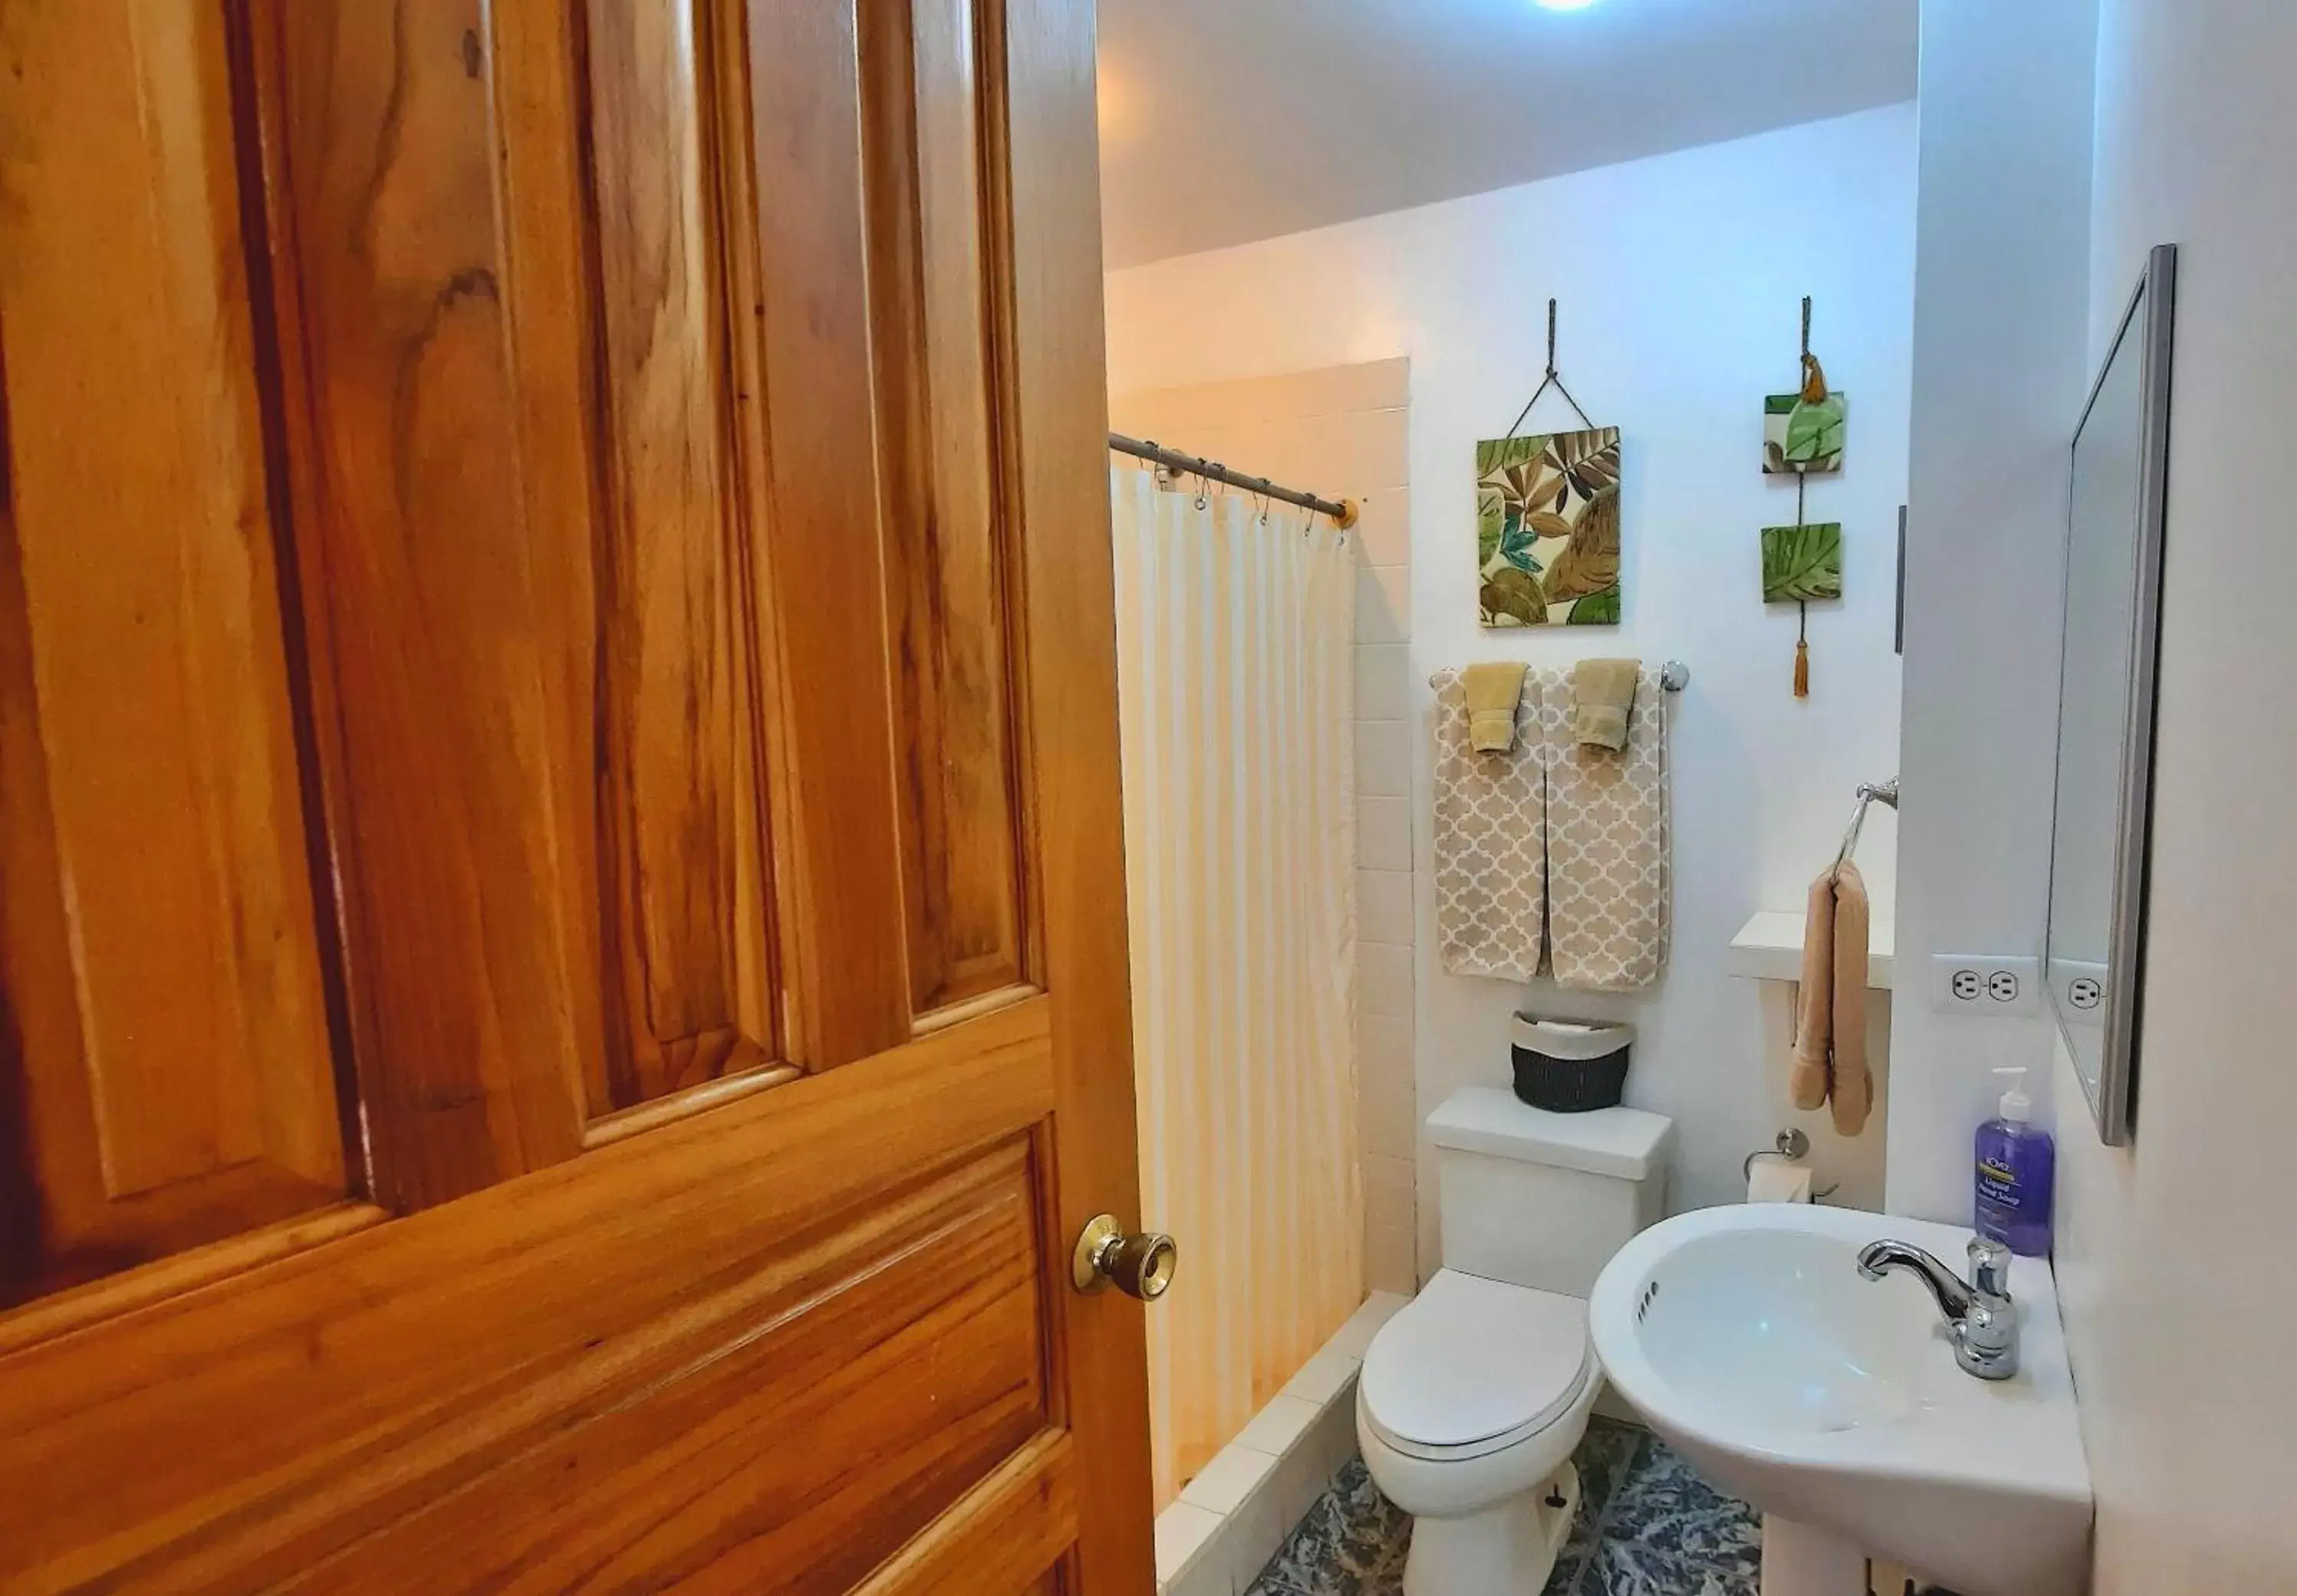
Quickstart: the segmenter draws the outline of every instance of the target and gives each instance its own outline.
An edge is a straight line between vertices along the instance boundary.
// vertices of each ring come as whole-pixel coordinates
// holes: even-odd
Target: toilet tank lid
[[[1665,1115],[1623,1107],[1572,1114],[1553,1113],[1524,1104],[1504,1089],[1470,1086],[1454,1092],[1428,1116],[1426,1129],[1437,1146],[1636,1181],[1648,1177],[1663,1158],[1673,1137],[1673,1122]]]

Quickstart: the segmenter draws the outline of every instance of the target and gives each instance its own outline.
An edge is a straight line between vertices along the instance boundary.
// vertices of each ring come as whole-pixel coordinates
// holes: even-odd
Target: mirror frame
[[[2104,1020],[2095,1087],[2082,1078],[2102,1143],[2125,1147],[2134,1139],[2157,699],[2161,577],[2166,526],[2177,266],[2177,246],[2161,244],[2153,250],[2089,392],[2069,452],[2066,545],[2069,575],[2073,554],[2073,454],[2106,381],[2134,330],[2141,337],[2139,492],[2134,561],[2129,685],[2123,725],[2120,790],[2118,797]],[[2055,981],[2048,978],[2050,936],[2046,936],[2043,969],[2060,1035],[2081,1077],[2070,1017]],[[2059,729],[2062,739],[2066,664],[2062,639]],[[2057,765],[2054,763],[2052,876],[2054,887]]]

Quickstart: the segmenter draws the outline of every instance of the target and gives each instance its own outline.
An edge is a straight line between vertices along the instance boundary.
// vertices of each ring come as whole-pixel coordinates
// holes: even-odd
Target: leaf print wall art
[[[1843,594],[1841,523],[1828,522],[1765,528],[1761,533],[1763,594],[1766,605],[1840,599]]]
[[[1615,427],[1478,441],[1477,448],[1479,620],[1487,629],[1564,624],[1617,624],[1620,618],[1620,432]]]
[[[1799,394],[1772,395],[1765,399],[1764,473],[1770,475],[1799,475],[1839,473],[1843,464],[1848,406],[1844,393],[1832,391],[1814,402]]]

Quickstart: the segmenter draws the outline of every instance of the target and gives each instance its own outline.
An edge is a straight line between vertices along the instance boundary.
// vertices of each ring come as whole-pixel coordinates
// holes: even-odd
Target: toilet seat
[[[1573,1408],[1596,1376],[1583,1300],[1445,1270],[1375,1335],[1363,1365],[1359,1394],[1363,1418],[1384,1443],[1405,1455],[1433,1460],[1466,1460],[1504,1450],[1540,1433]]]

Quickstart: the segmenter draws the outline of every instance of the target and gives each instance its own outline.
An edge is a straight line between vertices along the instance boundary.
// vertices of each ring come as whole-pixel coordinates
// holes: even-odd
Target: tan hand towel
[[[1527,667],[1520,663],[1498,662],[1470,665],[1462,672],[1470,745],[1475,752],[1506,753],[1513,748],[1518,708]]]
[[[1830,1100],[1835,1129],[1841,1136],[1856,1136],[1863,1131],[1873,1105],[1873,1085],[1866,1056],[1865,1019],[1871,908],[1862,876],[1853,862],[1846,860],[1837,870],[1833,885],[1834,916],[1833,983],[1830,1073]]]
[[[1578,662],[1573,672],[1574,714],[1573,733],[1578,745],[1618,751],[1626,747],[1629,720],[1641,667],[1635,659],[1590,659]]]
[[[1865,1015],[1870,906],[1863,878],[1853,862],[1846,860],[1836,869],[1820,874],[1809,893],[1791,1097],[1796,1107],[1808,1111],[1830,1105],[1836,1131],[1846,1136],[1860,1134],[1872,1109],[1873,1084],[1865,1053]]]
[[[1821,872],[1808,892],[1791,1090],[1791,1102],[1798,1110],[1815,1110],[1825,1106],[1829,1093],[1833,986],[1835,905],[1833,876],[1832,870]]]

